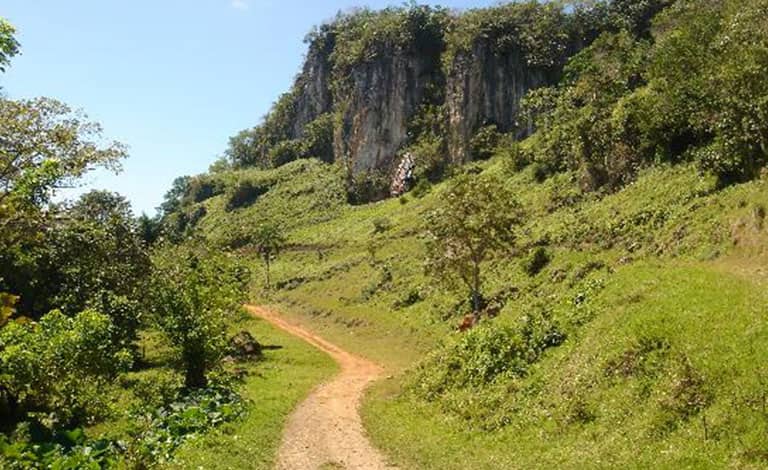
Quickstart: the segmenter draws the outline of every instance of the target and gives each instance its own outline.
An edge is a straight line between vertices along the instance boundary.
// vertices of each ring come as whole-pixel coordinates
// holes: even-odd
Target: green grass
[[[179,449],[172,467],[176,468],[237,469],[244,468],[267,469],[273,466],[282,434],[283,427],[289,414],[314,386],[337,372],[337,366],[330,357],[301,340],[274,328],[266,322],[254,318],[243,321],[238,327],[247,330],[264,345],[280,345],[282,349],[265,351],[265,359],[249,367],[249,373],[242,387],[243,397],[251,402],[247,415],[241,420],[224,425],[219,429],[187,443]]]
[[[427,403],[408,393],[402,394],[397,384],[381,384],[371,392],[364,408],[364,419],[372,439],[404,468],[542,468],[550,466],[572,468],[710,468],[766,466],[768,417],[764,412],[768,368],[762,363],[768,352],[768,295],[765,284],[722,271],[707,264],[687,263],[680,265],[643,264],[620,269],[594,301],[599,312],[582,334],[570,337],[563,346],[552,351],[504,396],[505,405],[515,410],[510,424],[498,432],[484,432],[471,422],[446,413],[439,402]],[[703,384],[683,384],[690,389],[700,386],[711,401],[703,412],[685,417],[663,406],[678,389],[676,360],[684,356]],[[607,374],[609,361],[628,356],[640,338],[663,338],[670,346],[657,370],[638,370],[619,378]],[[588,410],[588,418],[576,420],[572,413],[577,405]]]
[[[263,266],[246,246],[241,252],[258,277],[251,296],[261,302],[277,305],[285,314],[346,349],[380,362],[396,377],[373,387],[363,407],[364,423],[375,444],[404,468],[520,468],[563,467],[760,468],[768,466],[768,428],[761,404],[768,377],[761,365],[768,352],[766,277],[768,233],[764,219],[768,200],[768,180],[762,179],[720,190],[692,165],[660,166],[642,171],[636,182],[613,194],[584,194],[578,188],[578,175],[565,173],[536,184],[532,169],[509,175],[502,161],[496,160],[479,165],[480,170],[501,175],[520,200],[527,214],[514,250],[485,264],[485,294],[506,299],[495,324],[517,326],[531,313],[548,310],[568,338],[529,366],[525,377],[501,380],[476,389],[457,390],[429,403],[406,389],[416,376],[410,370],[443,343],[456,338],[455,328],[467,309],[465,292],[423,274],[423,214],[435,206],[446,183],[436,185],[422,199],[413,196],[353,207],[334,196],[321,205],[309,188],[339,188],[338,174],[327,168],[317,172],[317,162],[264,172],[249,171],[248,178],[266,178],[281,174],[281,190],[267,193],[251,207],[224,213],[222,195],[205,202],[210,214],[199,225],[214,243],[225,243],[222,226],[251,227],[270,217],[285,222],[289,245],[273,265],[272,277],[279,287],[268,293],[260,282]],[[545,246],[552,260],[538,273],[527,275],[522,263],[537,246]],[[374,220],[388,219],[390,228],[376,234]],[[657,343],[665,345],[657,351],[646,346]]]

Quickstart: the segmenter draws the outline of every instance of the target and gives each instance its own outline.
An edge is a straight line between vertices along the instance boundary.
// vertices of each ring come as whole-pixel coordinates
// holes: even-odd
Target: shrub
[[[389,196],[389,180],[386,174],[382,172],[373,171],[368,173],[363,173],[351,176],[348,181],[347,186],[348,202],[351,204],[363,204],[384,199]]]
[[[496,153],[501,156],[503,163],[504,171],[510,175],[520,172],[531,163],[531,156],[526,151],[522,149],[519,143],[515,142],[506,142],[505,144],[497,148]]]
[[[94,311],[102,312],[110,318],[113,324],[112,333],[112,341],[114,346],[120,349],[126,349],[135,352],[141,313],[140,305],[135,301],[131,300],[124,296],[120,296],[108,291],[102,291],[90,306]]]
[[[278,143],[269,150],[269,157],[272,167],[278,167],[299,159],[303,157],[304,153],[304,144],[299,140],[286,140]]]
[[[153,370],[143,372],[135,381],[132,385],[131,389],[140,402],[142,407],[156,408],[168,406],[178,398],[184,384],[182,376],[171,370]]]
[[[543,247],[536,247],[522,263],[523,270],[530,276],[533,277],[542,271],[550,262],[552,258],[551,255],[547,249]]]
[[[305,126],[302,147],[302,158],[316,158],[328,163],[333,162],[334,158],[333,139],[334,118],[332,113],[326,113]]]
[[[224,187],[219,180],[205,176],[200,176],[189,179],[185,197],[195,203],[199,203],[223,193]]]
[[[420,179],[414,187],[411,192],[412,195],[417,198],[422,198],[430,192],[432,188],[432,184],[426,179]]]
[[[692,364],[686,356],[679,356],[669,375],[669,389],[660,399],[660,406],[663,411],[670,413],[680,418],[687,418],[700,412],[709,405],[712,400],[711,393],[707,390],[705,378]]]
[[[246,181],[242,181],[233,186],[228,195],[225,210],[230,211],[249,206],[256,202],[260,196],[267,193],[270,190],[271,186],[266,184],[261,184],[247,180]]]
[[[418,367],[411,383],[411,389],[424,398],[431,400],[437,399],[448,391],[466,388],[482,387],[524,376],[532,363],[536,362],[546,349],[558,346],[565,341],[565,335],[547,312],[526,316],[517,327],[500,326],[489,323],[484,323],[462,335],[448,342],[429,355]]]
[[[373,220],[374,232],[375,234],[382,233],[386,232],[392,228],[392,224],[391,220],[385,217],[380,217]]]
[[[9,469],[47,468],[56,469],[88,469],[111,468],[116,466],[116,456],[118,452],[118,447],[115,443],[105,440],[88,440],[80,427],[50,434],[41,439],[34,439],[30,436],[21,436],[19,432],[10,440],[0,433],[0,465]],[[35,434],[40,434],[39,430],[35,429]]]
[[[193,391],[177,398],[173,403],[157,408],[141,408],[133,413],[134,428],[132,441],[128,443],[125,457],[132,468],[148,468],[158,464],[167,463],[173,459],[173,453],[179,446],[190,438],[226,422],[235,420],[246,412],[246,404],[236,392],[229,387],[216,385]]]
[[[494,156],[501,140],[501,135],[495,125],[489,125],[479,129],[471,139],[469,146],[470,155],[472,160],[486,160]]]
[[[0,376],[0,389],[4,390],[12,413],[18,416],[33,410],[37,410],[49,413],[48,420],[51,425],[89,422],[100,416],[110,408],[105,402],[104,389],[112,378],[122,371],[126,371],[131,365],[132,356],[128,351],[117,349],[113,340],[115,334],[114,325],[108,316],[89,309],[70,319],[57,311],[45,315],[39,323],[12,323],[0,330],[0,363],[3,367],[3,372]]]
[[[248,278],[247,271],[223,255],[216,255],[198,247],[169,247],[155,256],[155,270],[151,279],[149,296],[155,321],[178,351],[185,374],[185,385],[190,388],[199,388],[207,385],[207,373],[218,365],[226,347],[226,334],[225,317],[240,308]]]
[[[420,290],[416,288],[412,288],[404,293],[399,299],[395,301],[393,306],[397,309],[406,308],[416,304],[424,299],[422,294]]]

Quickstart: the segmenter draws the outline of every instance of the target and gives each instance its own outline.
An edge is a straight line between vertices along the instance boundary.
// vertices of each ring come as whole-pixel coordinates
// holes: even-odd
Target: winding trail
[[[253,315],[309,343],[328,354],[340,365],[342,371],[330,381],[317,387],[294,411],[288,420],[279,450],[276,467],[280,470],[297,470],[327,468],[366,469],[394,469],[371,444],[365,435],[358,409],[365,389],[372,382],[382,375],[383,369],[372,362],[354,355],[295,324],[289,322],[267,307],[247,306],[248,311]]]

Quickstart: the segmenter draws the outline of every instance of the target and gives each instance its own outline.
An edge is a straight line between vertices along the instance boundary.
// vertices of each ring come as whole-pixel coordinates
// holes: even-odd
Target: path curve
[[[287,321],[274,311],[265,307],[246,306],[250,313],[291,334],[300,338],[330,355],[341,367],[341,372],[330,381],[317,387],[293,412],[285,428],[276,466],[279,470],[318,469],[322,467],[372,470],[397,468],[386,463],[385,459],[371,444],[365,435],[359,412],[359,407],[365,388],[383,374],[382,368],[374,363],[350,353],[299,326]]]

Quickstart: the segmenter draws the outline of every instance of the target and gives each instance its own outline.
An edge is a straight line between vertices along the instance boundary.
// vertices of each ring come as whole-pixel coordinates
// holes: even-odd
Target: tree
[[[279,227],[270,223],[266,223],[258,226],[254,234],[253,240],[257,250],[265,265],[266,271],[266,283],[267,289],[270,289],[270,267],[272,258],[277,255],[285,244],[285,239]]]
[[[151,246],[158,240],[161,230],[161,220],[159,214],[152,217],[143,212],[136,220],[140,237],[144,242],[146,246]]]
[[[18,308],[25,314],[37,318],[56,307],[69,316],[97,304],[101,312],[112,316],[111,306],[115,306],[117,316],[124,318],[126,302],[104,301],[113,297],[135,298],[150,270],[150,261],[127,200],[118,194],[105,191],[91,191],[72,204],[60,204],[51,206],[46,210],[56,215],[46,222],[45,230],[35,235],[33,240],[24,240],[19,249],[0,253],[0,259],[8,260],[8,264],[0,267],[0,275],[7,290],[22,297]],[[124,323],[113,318],[118,327],[125,327],[125,342],[132,342],[136,328],[126,328],[136,321]]]
[[[4,72],[9,64],[12,57],[18,54],[19,50],[19,44],[15,38],[15,28],[8,21],[1,17],[0,18],[0,72]]]
[[[200,247],[182,247],[166,246],[156,254],[154,271],[150,284],[149,295],[155,321],[179,352],[185,375],[185,383],[188,388],[199,388],[207,385],[207,373],[219,363],[226,346],[226,330],[225,319],[229,313],[238,309],[243,297],[248,280],[247,272],[227,259],[224,255],[211,253]]]
[[[427,270],[440,279],[444,279],[446,275],[459,279],[469,290],[475,316],[478,317],[482,308],[482,264],[493,254],[509,248],[515,241],[515,230],[521,219],[519,204],[498,178],[486,176],[474,177],[470,175],[462,175],[442,194],[440,207],[427,214]]]
[[[71,207],[63,211],[59,222],[50,234],[47,244],[50,248],[49,260],[56,287],[55,296],[51,299],[52,305],[70,315],[88,308],[95,308],[110,317],[116,327],[115,342],[122,347],[131,348],[137,337],[140,315],[139,305],[129,299],[137,299],[151,270],[150,259],[128,202],[122,195],[106,191],[91,191],[81,196]]]
[[[191,180],[191,176],[182,176],[174,179],[170,190],[168,190],[164,196],[164,200],[158,209],[162,214],[165,217],[173,213],[178,212],[181,208],[184,196],[187,194]]]
[[[119,169],[118,162],[127,156],[126,147],[116,142],[101,146],[101,125],[89,121],[80,113],[74,112],[63,103],[47,98],[17,101],[0,98],[0,251],[7,251],[28,237],[33,238],[50,222],[51,211],[44,211],[56,189],[73,186],[77,179],[94,168],[102,166],[115,170]]]

